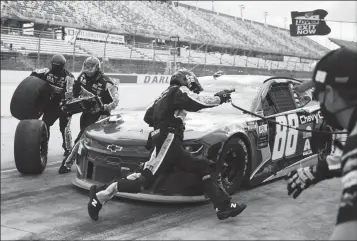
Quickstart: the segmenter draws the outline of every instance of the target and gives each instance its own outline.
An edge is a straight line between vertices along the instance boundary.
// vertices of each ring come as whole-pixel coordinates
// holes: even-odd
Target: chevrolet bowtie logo
[[[112,144],[110,145],[108,145],[106,149],[112,151],[110,152],[115,152],[120,151],[124,148],[123,147]]]

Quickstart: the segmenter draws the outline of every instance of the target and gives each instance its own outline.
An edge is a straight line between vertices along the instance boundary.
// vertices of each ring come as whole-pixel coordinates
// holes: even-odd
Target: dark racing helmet
[[[100,60],[96,57],[92,56],[93,57],[88,57],[84,62],[82,68],[82,73],[83,73],[88,77],[90,78],[94,76],[100,71],[101,71],[101,64]]]
[[[181,69],[175,73],[171,76],[170,85],[174,85],[185,86],[195,93],[199,94],[203,89],[197,78],[194,73],[189,71],[185,69]]]
[[[66,60],[64,56],[60,54],[55,54],[50,61],[50,69],[53,74],[58,75],[62,74],[64,72],[64,68],[66,63]]]

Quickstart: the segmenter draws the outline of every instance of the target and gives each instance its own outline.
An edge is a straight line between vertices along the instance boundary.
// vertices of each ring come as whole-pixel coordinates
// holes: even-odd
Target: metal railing
[[[299,57],[282,57],[280,53],[271,53],[268,60],[267,54],[260,56],[255,56],[252,51],[247,50],[243,52],[241,48],[234,48],[228,45],[218,48],[214,46],[216,52],[211,52],[211,47],[206,43],[202,43],[196,48],[191,47],[195,44],[191,43],[184,48],[180,48],[181,54],[180,56],[170,54],[171,46],[163,44],[135,42],[120,44],[107,41],[112,30],[108,30],[105,41],[99,41],[87,42],[90,40],[78,40],[80,29],[72,39],[62,40],[58,40],[55,33],[42,30],[28,33],[21,29],[1,27],[2,41],[2,48],[7,50],[2,52],[2,62],[6,60],[6,56],[15,55],[16,59],[26,63],[26,68],[32,65],[38,68],[47,63],[49,55],[60,53],[66,56],[73,72],[78,71],[77,65],[87,56],[93,55],[102,59],[105,70],[111,72],[123,71],[124,66],[129,66],[129,69],[125,69],[126,72],[145,72],[160,73],[167,72],[171,74],[180,67],[185,66],[192,70],[199,69],[233,69],[260,69],[268,72],[274,70],[301,71],[307,72],[312,70],[315,61],[312,60],[306,63],[301,63]],[[67,48],[60,48],[52,46],[50,39]],[[35,64],[33,61],[33,56],[36,52],[37,58]],[[83,46],[84,43],[91,44]],[[9,48],[12,43],[13,47]]]

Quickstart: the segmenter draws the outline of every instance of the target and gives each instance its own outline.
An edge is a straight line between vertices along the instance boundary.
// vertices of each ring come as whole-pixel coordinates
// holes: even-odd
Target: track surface
[[[42,175],[36,176],[23,176],[17,172],[14,165],[13,150],[13,139],[18,120],[8,116],[2,109],[1,126],[1,239],[45,239],[49,240],[78,239],[95,239],[99,240],[108,239],[118,240],[141,239],[241,239],[253,240],[262,239],[296,239],[303,240],[312,239],[319,240],[328,239],[334,225],[340,193],[340,180],[336,179],[327,181],[307,190],[296,201],[287,196],[286,183],[282,180],[275,181],[249,190],[245,190],[233,196],[234,200],[246,202],[249,207],[237,218],[219,221],[216,216],[210,203],[190,205],[172,205],[154,204],[116,199],[106,204],[103,208],[98,222],[92,221],[87,213],[88,192],[78,189],[71,184],[75,169],[71,173],[60,176],[57,172],[62,159],[61,138],[57,121],[51,129],[51,137],[49,147],[49,161],[46,169]],[[120,97],[126,99],[125,103],[134,103],[129,107],[135,107],[135,95],[126,88],[122,88]],[[72,120],[72,134],[74,139],[79,131],[79,116],[75,115]],[[10,87],[3,88],[2,82],[2,93]]]
[[[104,207],[98,222],[92,221],[88,216],[87,211],[88,193],[73,186],[70,179],[74,177],[74,172],[60,176],[57,172],[62,156],[60,132],[55,127],[51,133],[49,163],[44,173],[39,176],[23,176],[13,169],[13,134],[18,122],[12,118],[2,118],[2,128],[1,139],[2,143],[1,202],[1,239],[72,239],[116,239],[264,239],[327,239],[334,224],[339,196],[340,186],[338,179],[324,182],[304,192],[298,200],[287,197],[285,181],[280,180],[238,193],[233,198],[247,203],[248,207],[238,218],[219,221],[216,217],[212,207],[209,203],[197,205],[159,205],[115,199]],[[78,117],[74,117],[73,123],[78,123]],[[79,129],[72,128],[75,135]]]

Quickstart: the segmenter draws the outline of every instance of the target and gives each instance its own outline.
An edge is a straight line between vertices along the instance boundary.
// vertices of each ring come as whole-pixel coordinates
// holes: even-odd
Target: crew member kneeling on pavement
[[[335,177],[342,177],[341,179],[343,188],[337,217],[337,221],[331,239],[334,240],[357,240],[357,51],[346,47],[342,47],[329,53],[318,62],[315,68],[312,81],[303,84],[296,90],[303,92],[314,87],[314,98],[320,102],[321,112],[326,122],[332,127],[338,130],[347,130],[348,136],[345,145],[339,144],[343,151],[339,157],[333,156],[329,156],[325,159],[320,159],[317,165],[299,169],[288,174],[288,194],[295,198],[305,189],[323,180]]]
[[[71,116],[67,114],[61,108],[62,104],[74,97],[73,96],[73,86],[75,78],[67,69],[65,69],[66,60],[64,56],[59,54],[55,54],[52,58],[50,62],[50,68],[37,69],[32,72],[30,76],[34,76],[43,80],[47,82],[51,89],[51,95],[50,100],[48,104],[45,108],[44,113],[42,119],[46,125],[48,130],[48,138],[50,135],[50,128],[59,118],[59,125],[62,136],[63,141],[62,146],[64,150],[64,155],[68,156],[72,147],[72,139],[70,127]]]
[[[90,188],[90,199],[88,205],[88,211],[91,218],[97,221],[99,212],[103,205],[109,200],[118,192],[138,193],[150,187],[158,176],[169,168],[175,166],[187,172],[194,173],[199,176],[202,181],[202,185],[204,192],[208,195],[214,206],[220,220],[236,216],[246,208],[245,204],[237,205],[239,204],[231,202],[231,197],[212,180],[211,175],[215,170],[215,163],[207,159],[199,158],[194,156],[183,148],[182,144],[185,126],[184,121],[188,111],[195,112],[204,108],[211,108],[230,101],[230,94],[226,91],[219,92],[213,96],[201,96],[197,94],[203,90],[196,77],[193,73],[186,70],[180,70],[171,77],[170,85],[160,96],[147,111],[143,120],[148,124],[155,129],[149,135],[147,148],[153,150],[150,160],[146,162],[141,173],[134,173],[119,181],[111,184],[98,187],[94,185]]]
[[[98,96],[104,105],[100,108],[96,108],[84,111],[81,115],[80,120],[80,131],[75,141],[75,145],[72,150],[69,156],[63,160],[62,164],[59,170],[59,174],[69,173],[79,147],[79,140],[85,130],[85,128],[103,118],[110,116],[112,110],[116,108],[119,102],[118,85],[112,81],[109,77],[104,74],[101,68],[101,63],[97,57],[89,57],[84,61],[81,73],[75,82],[73,92],[74,98]]]

